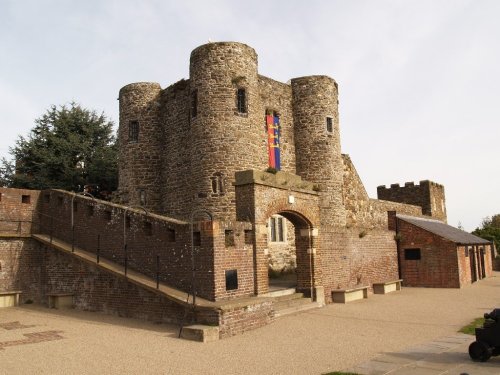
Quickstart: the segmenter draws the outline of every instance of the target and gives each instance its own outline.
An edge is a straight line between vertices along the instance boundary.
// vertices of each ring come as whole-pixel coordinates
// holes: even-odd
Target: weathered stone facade
[[[202,45],[191,53],[189,79],[180,81],[165,89],[154,83],[138,83],[125,86],[120,92],[120,172],[119,187],[121,202],[128,205],[141,205],[154,212],[188,222],[193,211],[209,211],[220,227],[214,235],[214,257],[215,299],[266,293],[268,266],[277,263],[277,257],[296,261],[299,290],[322,286],[328,301],[332,289],[379,281],[385,277],[397,278],[397,256],[393,234],[387,230],[387,212],[392,210],[416,216],[427,215],[445,220],[444,191],[441,185],[425,181],[418,185],[398,190],[379,188],[379,200],[369,198],[349,156],[341,154],[337,83],[331,77],[317,76],[294,78],[287,85],[258,74],[257,53],[250,47],[241,43],[224,42]],[[279,115],[280,131],[281,172],[274,176],[263,172],[269,165],[265,114]],[[270,242],[269,217],[280,214],[293,225],[294,239],[292,247]],[[224,273],[229,270],[238,271],[238,290],[225,290]],[[251,231],[253,236],[253,243],[243,241]],[[138,137],[131,129],[132,124],[138,124]],[[233,235],[230,248],[224,235]],[[235,176],[247,170],[247,178]],[[244,102],[239,101],[243,90]]]

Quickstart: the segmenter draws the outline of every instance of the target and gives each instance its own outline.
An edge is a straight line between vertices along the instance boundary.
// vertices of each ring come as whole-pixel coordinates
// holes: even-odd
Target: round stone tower
[[[141,82],[127,85],[122,88],[119,93],[119,106],[120,120],[118,133],[119,147],[119,184],[118,188],[121,202],[128,205],[141,205],[148,209],[153,210],[160,206],[160,190],[161,184],[160,180],[161,160],[160,98],[161,88],[158,83]]]
[[[321,223],[327,226],[345,226],[345,210],[343,202],[343,165],[341,153],[340,141],[338,107],[338,88],[336,83],[332,78],[325,76],[309,76],[291,79],[292,90],[297,174],[306,180],[313,182],[317,185],[321,195]]]
[[[248,169],[265,168],[267,160],[265,141],[265,134],[262,130],[264,114],[258,112],[259,102],[257,67],[257,54],[252,48],[244,44],[232,42],[221,42],[202,45],[193,51],[190,58],[190,93],[191,107],[190,118],[191,140],[191,167],[192,189],[194,196],[193,208],[205,208],[221,219],[234,219],[235,207],[234,175],[236,171]]]

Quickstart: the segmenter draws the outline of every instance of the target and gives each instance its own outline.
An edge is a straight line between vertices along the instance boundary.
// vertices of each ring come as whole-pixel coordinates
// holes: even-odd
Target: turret
[[[257,113],[259,100],[257,70],[257,54],[252,48],[244,44],[231,42],[205,44],[197,48],[191,53],[190,64],[190,88],[191,174],[192,182],[191,187],[194,192],[194,207],[204,207],[221,218],[234,216],[234,173],[239,170],[265,167],[267,153],[263,142],[265,134],[262,130],[264,113]]]
[[[141,82],[127,85],[120,90],[119,97],[120,122],[118,131],[119,149],[119,185],[120,201],[125,204],[132,205],[140,205],[150,209],[157,209],[160,205],[160,193],[161,183],[159,174],[161,158],[160,102],[159,104],[161,88],[158,83]]]
[[[332,78],[325,76],[309,76],[291,79],[293,102],[293,116],[294,120],[297,174],[306,180],[316,184],[322,195],[321,201],[322,223],[329,226],[345,226],[345,210],[342,199],[343,167],[340,143],[338,107],[338,91],[336,82]]]

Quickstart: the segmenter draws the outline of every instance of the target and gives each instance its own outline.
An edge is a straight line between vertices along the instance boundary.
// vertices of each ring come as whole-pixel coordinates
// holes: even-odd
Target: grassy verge
[[[459,330],[459,332],[471,335],[475,335],[475,328],[480,327],[482,327],[484,323],[484,318],[478,318],[474,320],[474,321],[467,325],[463,327]]]

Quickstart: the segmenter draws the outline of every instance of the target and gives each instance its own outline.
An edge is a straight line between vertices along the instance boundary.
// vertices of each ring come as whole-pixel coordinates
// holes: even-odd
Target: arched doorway
[[[310,221],[298,212],[289,210],[282,210],[267,216],[265,227],[265,235],[262,241],[257,241],[255,251],[256,255],[256,274],[255,283],[256,294],[260,295],[274,290],[294,287],[298,292],[302,292],[307,296],[314,294],[314,287],[316,286],[315,267],[317,232]]]

